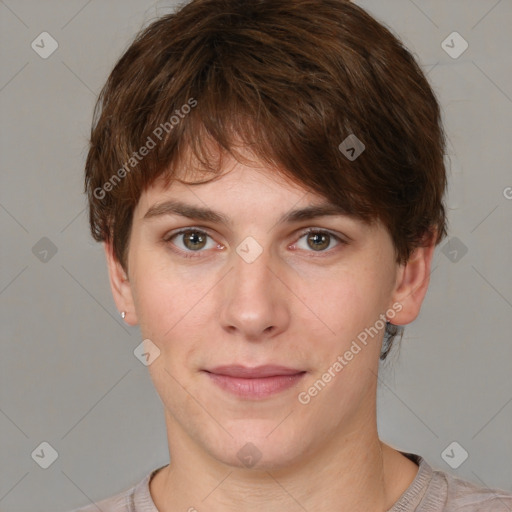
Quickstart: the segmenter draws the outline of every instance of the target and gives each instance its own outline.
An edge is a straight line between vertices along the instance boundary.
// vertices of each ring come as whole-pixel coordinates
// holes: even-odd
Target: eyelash
[[[207,232],[201,229],[192,226],[190,227],[184,228],[175,232],[170,233],[164,237],[164,242],[174,246],[171,250],[186,258],[204,257],[200,254],[206,251],[203,250],[193,251],[186,251],[177,248],[172,243],[172,239],[178,236],[191,231],[198,233],[214,240]],[[327,235],[335,240],[338,244],[345,245],[349,243],[335,234],[327,230],[313,228],[309,228],[299,234],[297,241],[301,240],[304,236],[312,234]],[[317,252],[318,256],[312,256],[317,257],[335,250],[336,246],[333,248],[322,251],[306,251],[314,253]],[[223,248],[222,244],[217,244],[217,246],[221,245]],[[297,243],[296,241],[293,245]]]

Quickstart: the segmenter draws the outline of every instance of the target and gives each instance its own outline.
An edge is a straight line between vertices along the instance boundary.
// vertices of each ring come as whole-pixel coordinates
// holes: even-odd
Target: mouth
[[[263,399],[284,391],[298,384],[307,372],[303,370],[274,365],[266,365],[252,368],[238,365],[231,365],[229,366],[220,366],[207,370],[203,370],[212,381],[221,389],[238,397],[246,399]]]

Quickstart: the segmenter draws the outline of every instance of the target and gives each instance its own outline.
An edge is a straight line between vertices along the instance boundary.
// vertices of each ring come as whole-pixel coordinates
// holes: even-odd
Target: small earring
[[[126,316],[126,314],[123,310],[120,314],[122,319],[124,320]]]

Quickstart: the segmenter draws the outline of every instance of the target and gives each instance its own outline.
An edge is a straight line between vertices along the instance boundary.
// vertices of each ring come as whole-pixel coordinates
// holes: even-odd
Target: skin
[[[394,303],[402,306],[391,322],[402,326],[416,319],[428,287],[434,244],[416,249],[406,265],[397,265],[390,233],[381,224],[369,225],[345,215],[327,216],[290,223],[277,223],[288,211],[325,202],[323,198],[286,179],[257,161],[244,165],[230,158],[224,162],[223,175],[213,182],[191,186],[175,182],[165,189],[159,181],[142,194],[134,214],[126,271],[113,255],[111,244],[105,244],[112,290],[118,310],[126,312],[126,323],[139,326],[144,339],[149,339],[160,349],[160,356],[147,367],[164,406],[171,463],[156,474],[149,489],[159,511],[239,511],[242,502],[244,511],[387,511],[416,477],[418,466],[379,439],[376,418],[377,377],[383,329],[305,405],[298,402],[298,393],[308,390],[351,345],[359,333],[372,326]],[[297,386],[261,400],[244,400],[219,389],[202,370],[223,364],[261,365],[277,364],[308,371]],[[231,220],[230,224],[195,220],[172,214],[143,218],[150,207],[172,199],[219,212]],[[177,229],[194,227],[209,234],[206,245],[197,252],[185,245],[183,235],[169,238]],[[252,263],[245,262],[235,250],[248,235],[254,238],[264,250]],[[251,442],[262,456],[253,467],[245,467],[236,453]],[[338,242],[334,238],[309,241],[305,229],[327,230],[346,242]]]

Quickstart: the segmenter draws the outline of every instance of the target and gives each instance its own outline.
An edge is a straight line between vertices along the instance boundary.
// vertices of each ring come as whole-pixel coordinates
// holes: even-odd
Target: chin
[[[219,444],[218,437],[210,447],[210,452],[214,458],[227,465],[242,469],[265,471],[283,469],[289,467],[299,460],[304,449],[304,436],[294,438],[284,428],[278,434],[279,425],[276,430],[276,422],[270,429],[267,421],[263,424],[252,429],[246,425],[242,432],[235,433],[232,429],[227,429],[233,436],[225,445]]]

